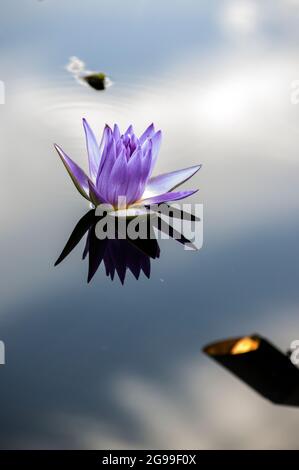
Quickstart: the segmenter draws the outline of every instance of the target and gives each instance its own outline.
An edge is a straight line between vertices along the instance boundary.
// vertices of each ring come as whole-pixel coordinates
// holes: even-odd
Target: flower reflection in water
[[[134,240],[130,238],[119,238],[116,231],[115,239],[106,238],[102,240],[96,237],[96,225],[101,218],[95,215],[95,210],[92,209],[79,220],[69,238],[63,250],[55,263],[55,267],[62,262],[71,252],[77,245],[86,233],[87,234],[85,246],[82,257],[84,260],[88,255],[88,275],[87,282],[90,282],[103,261],[107,276],[114,280],[116,273],[123,285],[128,269],[138,280],[142,271],[148,279],[151,273],[151,261],[160,257],[160,250],[158,242],[156,238],[152,236],[146,239],[138,238]],[[192,247],[195,248],[191,241],[172,227],[171,222],[174,217],[169,217],[169,223],[161,219],[157,213],[158,225],[155,225],[159,231],[169,235],[183,245],[187,244]],[[142,221],[148,224],[148,233],[153,234],[153,217],[144,218],[143,216]],[[174,211],[175,216],[183,218],[185,214],[191,216],[183,211]],[[194,220],[197,220],[195,216],[190,217]],[[126,220],[127,225],[130,220]]]

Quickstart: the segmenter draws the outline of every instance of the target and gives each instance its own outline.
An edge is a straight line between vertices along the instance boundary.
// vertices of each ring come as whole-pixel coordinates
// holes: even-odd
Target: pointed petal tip
[[[149,139],[151,141],[153,141],[153,139],[157,141],[157,140],[159,141],[162,137],[162,130],[158,130],[158,131],[155,132],[155,130],[153,134]]]
[[[82,119],[83,126],[86,133],[93,133],[93,132],[86,118],[84,116]]]
[[[193,170],[193,172],[192,176],[196,173],[202,168],[202,164],[197,164],[199,165],[195,165],[189,168],[191,170]],[[183,170],[188,170],[188,168],[187,168]]]
[[[62,161],[63,161],[64,164],[68,164],[68,158],[70,161],[70,157],[68,157],[68,156],[59,145],[55,144],[54,143],[54,147]]]
[[[94,277],[94,276],[96,272],[97,271],[92,272],[94,271],[90,271],[88,272],[87,281],[88,285]]]
[[[83,117],[82,120],[83,125],[85,132],[91,131],[92,132],[91,128],[86,118]]]

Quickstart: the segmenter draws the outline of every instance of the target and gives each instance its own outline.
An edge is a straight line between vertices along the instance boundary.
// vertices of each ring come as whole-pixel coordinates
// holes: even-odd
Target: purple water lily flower
[[[89,164],[89,177],[57,144],[55,147],[73,182],[82,196],[96,206],[102,203],[111,204],[115,211],[130,210],[139,214],[148,206],[182,199],[194,194],[198,190],[180,191],[172,191],[190,178],[200,169],[201,165],[191,167],[152,177],[153,168],[156,162],[161,142],[161,131],[156,131],[152,123],[138,139],[134,133],[131,125],[122,136],[116,123],[112,129],[106,124],[100,144],[99,145],[87,121],[83,118],[83,124],[85,132]]]

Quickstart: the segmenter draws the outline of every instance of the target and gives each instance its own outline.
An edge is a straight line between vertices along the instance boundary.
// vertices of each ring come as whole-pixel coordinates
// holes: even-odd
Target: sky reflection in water
[[[290,83],[299,77],[298,50],[298,3],[294,1],[251,1],[252,7],[240,9],[235,1],[197,2],[159,2],[159,8],[149,1],[108,2],[45,1],[41,2],[4,0],[1,18],[1,75],[6,91],[5,105],[0,105],[1,120],[0,133],[3,178],[0,190],[2,199],[1,214],[1,296],[0,339],[5,340],[7,364],[0,368],[1,395],[0,408],[0,443],[2,448],[73,447],[274,448],[298,448],[296,408],[274,406],[237,381],[201,353],[202,347],[211,341],[258,331],[285,352],[298,332],[299,227],[298,150],[299,107],[290,104]],[[161,240],[159,262],[152,263],[151,279],[126,277],[126,285],[108,282],[103,271],[97,273],[97,282],[86,285],[84,264],[74,251],[63,265],[54,270],[53,261],[70,229],[87,208],[67,182],[51,144],[57,140],[81,163],[85,159],[80,120],[85,116],[94,128],[102,129],[105,123],[119,122],[122,127],[133,122],[140,133],[150,118],[165,134],[156,173],[203,163],[203,170],[193,184],[201,190],[191,201],[205,203],[204,247],[196,254],[184,250],[173,241]],[[102,93],[77,84],[63,67],[72,54],[81,58],[94,70],[105,70],[115,85]]]

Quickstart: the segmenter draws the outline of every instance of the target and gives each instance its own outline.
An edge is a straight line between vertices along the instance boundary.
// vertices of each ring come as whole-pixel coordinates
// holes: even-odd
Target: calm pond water
[[[0,338],[5,344],[6,364],[0,366],[0,448],[271,448],[298,448],[298,407],[274,405],[201,352],[205,345],[220,339],[259,333],[284,352],[299,335],[299,219],[298,151],[299,145],[299,105],[291,104],[292,83],[299,78],[298,43],[299,2],[292,1],[201,1],[111,1],[5,0],[1,4],[0,40],[2,95],[0,137],[2,169],[1,200],[1,297]],[[63,263],[53,267],[77,221],[90,209],[73,187],[52,145],[55,141],[79,163],[87,165],[82,120],[85,116],[99,135],[105,124],[117,122],[125,129],[131,122],[140,134],[151,121],[164,132],[156,173],[203,163],[201,171],[182,187],[201,190],[187,201],[204,204],[204,245],[198,252],[189,251],[173,240],[159,240],[160,253],[151,260],[150,279],[146,260],[138,281],[128,272],[123,286],[117,275],[112,282],[102,265],[87,284],[88,261],[82,261],[83,239]],[[106,72],[114,85],[101,92],[79,83],[65,67],[72,55],[84,61],[88,70]],[[122,256],[124,247],[118,247],[116,257]]]

